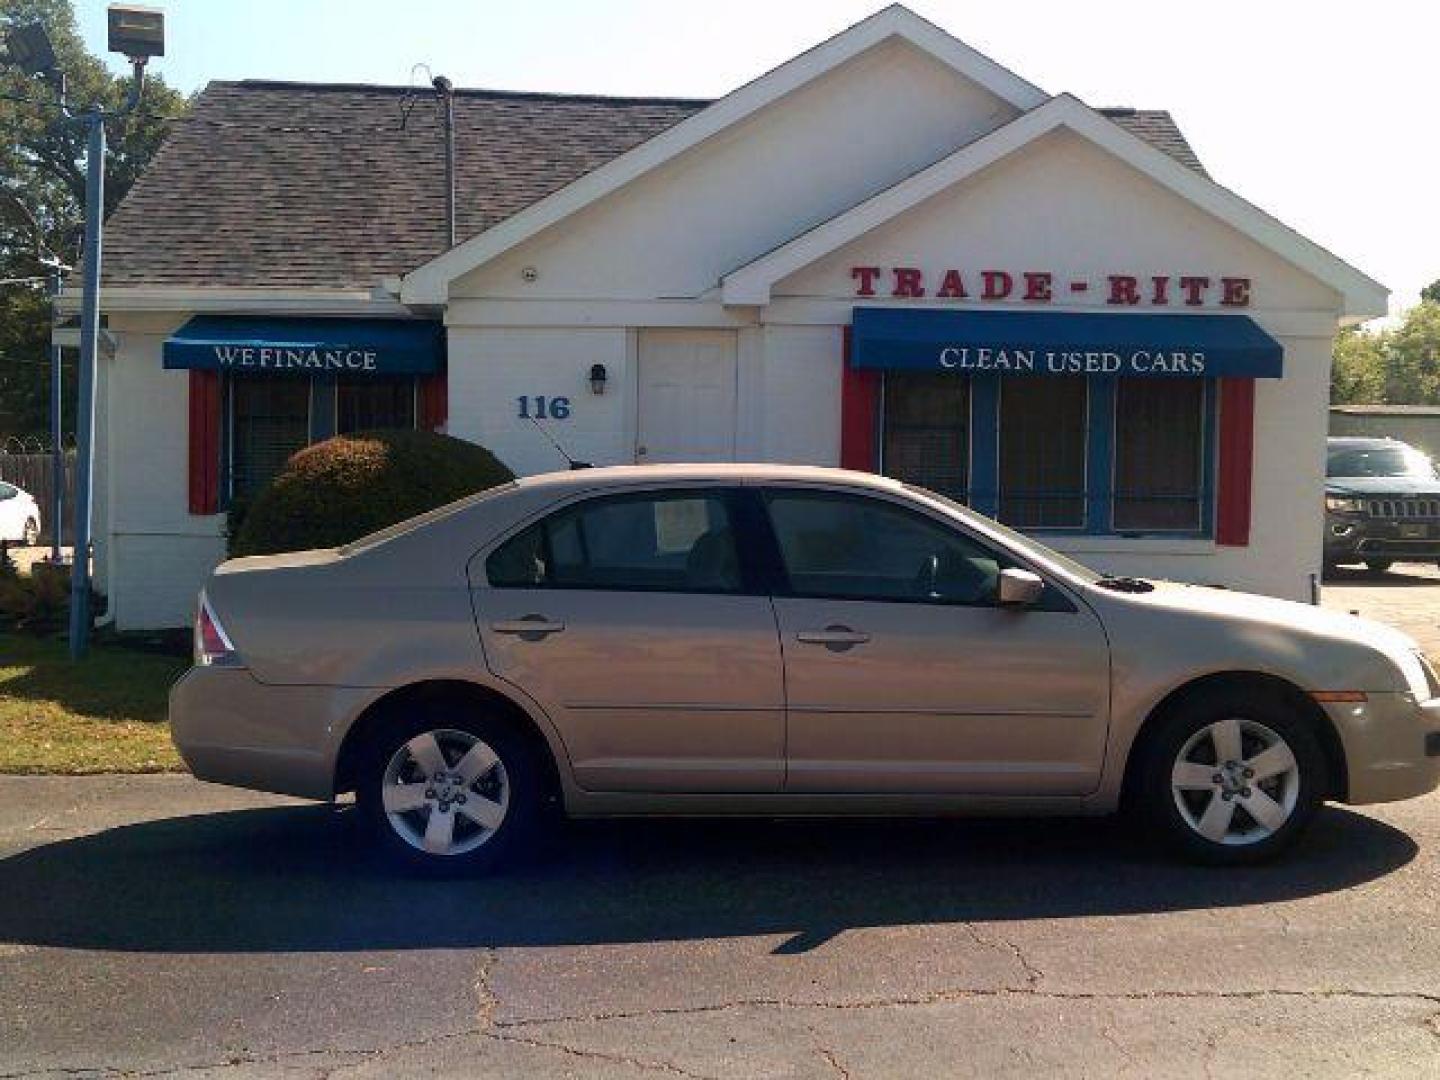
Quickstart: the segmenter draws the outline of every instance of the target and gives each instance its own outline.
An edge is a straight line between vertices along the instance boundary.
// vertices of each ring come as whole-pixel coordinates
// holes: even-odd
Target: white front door
[[[734,331],[646,330],[639,334],[637,463],[694,462],[724,462],[734,460],[736,431],[737,340]]]

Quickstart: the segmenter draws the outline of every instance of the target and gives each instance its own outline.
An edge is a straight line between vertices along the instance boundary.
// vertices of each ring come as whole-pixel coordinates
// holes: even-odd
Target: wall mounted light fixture
[[[603,395],[608,381],[608,373],[606,368],[603,364],[597,363],[590,368],[589,375],[590,388],[595,395]]]

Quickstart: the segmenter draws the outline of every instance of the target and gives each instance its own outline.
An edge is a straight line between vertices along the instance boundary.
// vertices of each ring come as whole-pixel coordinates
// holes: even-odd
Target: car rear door
[[[718,486],[591,496],[555,510],[471,561],[472,593],[487,663],[496,675],[518,686],[545,708],[559,728],[580,787],[593,791],[747,793],[778,792],[784,780],[784,676],[771,600],[742,555],[743,505],[734,491]]]
[[[784,655],[788,705],[786,790],[807,792],[1017,795],[1075,795],[1096,789],[1106,745],[1109,695],[1109,649],[1097,616],[1051,584],[1039,605],[1020,611],[996,603],[998,572],[1017,560],[950,523],[924,513],[917,506],[868,494],[769,486],[763,494],[786,581],[775,601]]]

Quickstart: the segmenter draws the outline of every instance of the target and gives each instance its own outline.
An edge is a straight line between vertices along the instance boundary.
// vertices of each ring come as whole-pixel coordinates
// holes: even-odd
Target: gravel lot
[[[1440,569],[1432,565],[1404,563],[1378,574],[1364,570],[1340,569],[1322,585],[1322,603],[1328,607],[1349,611],[1393,625],[1412,635],[1436,662],[1440,664]]]

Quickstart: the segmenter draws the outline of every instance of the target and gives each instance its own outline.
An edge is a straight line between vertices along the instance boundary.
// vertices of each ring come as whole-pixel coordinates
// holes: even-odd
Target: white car
[[[38,544],[41,520],[38,505],[30,494],[12,484],[0,480],[0,541],[17,542],[26,546]]]

